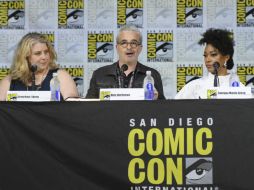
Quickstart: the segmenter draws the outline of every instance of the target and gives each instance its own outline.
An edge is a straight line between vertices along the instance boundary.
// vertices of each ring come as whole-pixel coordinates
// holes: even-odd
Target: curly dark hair
[[[234,51],[234,47],[233,33],[227,30],[222,29],[218,29],[210,28],[205,32],[201,35],[203,36],[198,43],[201,45],[208,44],[210,44],[217,49],[218,49],[221,54],[225,56],[225,55],[229,55],[230,57],[226,64],[227,65],[227,69],[232,69],[234,65],[233,57]]]

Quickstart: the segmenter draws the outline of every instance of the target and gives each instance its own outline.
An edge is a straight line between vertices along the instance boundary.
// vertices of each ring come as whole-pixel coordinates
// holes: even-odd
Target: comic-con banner
[[[246,29],[237,29],[234,35],[236,39],[236,48],[237,52],[235,57],[242,62],[251,62],[253,61],[254,45],[254,30],[252,29],[248,29],[244,28]]]
[[[254,7],[254,3],[253,1],[245,0],[237,0],[237,26],[244,27],[252,27],[254,26],[253,11]]]
[[[55,10],[57,10],[57,3],[54,2],[56,1],[48,0],[40,0],[42,1],[34,0],[29,0],[29,3],[27,7],[28,11],[28,23],[29,29],[41,29],[39,30],[48,29],[55,29],[55,25],[57,22],[57,15],[55,14]]]
[[[150,28],[172,28],[174,27],[175,15],[174,6],[175,8],[175,0],[166,0],[168,1],[162,0],[150,0],[148,1],[147,2],[147,27]]]
[[[9,68],[0,68],[0,80],[4,78],[4,77],[8,75],[9,71]]]
[[[212,158],[214,146],[213,138],[214,118],[210,117],[206,118],[198,118],[189,128],[181,127],[176,118],[170,117],[168,119],[168,123],[167,127],[160,126],[157,118],[152,118],[148,121],[142,118],[129,119],[131,129],[128,136],[128,151],[132,158],[130,159],[128,167],[128,178],[132,185],[131,190],[142,188],[148,188],[151,186],[159,186],[164,189],[168,186],[172,186],[175,188],[181,187],[182,188],[192,185],[202,186],[202,189],[218,189],[218,187],[213,187],[213,158]]]
[[[88,27],[89,29],[93,28],[104,29],[110,29],[114,28],[116,22],[115,19],[115,0],[89,0],[88,3],[88,8],[89,6],[88,13],[88,18],[87,16],[88,23]]]
[[[147,61],[150,62],[168,62],[173,60],[173,33],[172,31],[168,31],[150,32],[148,30],[147,37]]]
[[[73,79],[77,87],[79,95],[82,96],[83,96],[84,90],[83,92],[84,87],[83,89],[83,84],[84,70],[83,65],[79,65],[75,66],[67,66],[63,67],[71,76]]]
[[[60,64],[64,65],[68,64],[71,65],[79,63],[80,64],[84,63],[84,60],[86,60],[86,55],[84,54],[85,50],[84,44],[85,42],[84,32],[81,30],[60,30],[62,31],[58,31],[58,36],[57,34],[58,44],[57,48],[58,56],[58,60]]]
[[[201,65],[196,65],[180,64],[181,65],[177,65],[177,92],[179,92],[187,83],[191,81],[199,78],[203,76],[203,66]]]
[[[202,30],[200,30],[194,29],[196,30],[191,29],[185,30],[179,29],[175,35],[176,35],[176,59],[178,63],[182,62],[191,63],[189,62],[202,63],[203,61],[203,47],[198,44],[199,39],[201,38]]]
[[[231,18],[233,18],[235,17],[234,13],[235,9],[235,2],[231,0],[208,0],[210,1],[206,1],[207,13],[207,28],[212,28],[210,27],[219,28],[234,28],[235,24],[235,20]]]
[[[24,29],[25,23],[25,0],[15,1],[8,0],[10,1],[0,1],[0,29]]]
[[[203,25],[203,0],[190,0],[192,1],[184,0],[178,0],[177,3],[177,27],[183,27],[187,28],[198,27],[202,27]]]
[[[84,0],[59,0],[58,3],[58,28],[61,29],[82,29],[84,26]]]
[[[239,64],[237,67],[237,73],[241,82],[242,83],[246,86],[254,86],[254,66],[251,64]]]
[[[114,48],[114,36],[112,31],[108,31],[104,32],[102,31],[98,32],[94,31],[90,31],[88,34],[88,62],[113,62],[114,54],[113,52]]]
[[[0,102],[1,123],[0,128],[0,142],[0,176],[4,176],[4,180],[0,180],[0,185],[4,190],[25,189],[28,184],[31,189],[67,189],[112,190],[228,190],[239,189],[252,190],[253,186],[254,170],[253,160],[254,152],[253,138],[254,134],[253,125],[254,120],[253,115],[254,101],[250,100],[244,100],[196,101],[181,101],[149,102],[145,104],[141,101],[99,102],[61,102],[57,104],[48,103],[38,104],[30,104],[19,102],[12,104],[5,102]],[[128,108],[119,111],[119,107]]]
[[[117,27],[120,28],[121,26],[128,25],[132,24],[139,28],[142,28],[143,26],[143,9],[144,5],[143,4],[143,0],[117,0]]]
[[[51,42],[51,43],[54,48],[55,44],[55,35],[54,31],[40,31],[41,34],[50,42]]]

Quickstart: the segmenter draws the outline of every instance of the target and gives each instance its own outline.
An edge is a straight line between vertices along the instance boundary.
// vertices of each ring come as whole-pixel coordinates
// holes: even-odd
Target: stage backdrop
[[[252,85],[254,69],[253,65],[254,45],[254,20],[253,15],[254,1],[248,0],[0,0],[0,79],[5,76],[8,72],[17,43],[25,33],[35,31],[45,34],[55,47],[58,54],[58,63],[72,75],[77,85],[81,95],[86,94],[92,72],[97,68],[117,60],[117,55],[115,49],[115,38],[119,27],[128,24],[133,24],[139,27],[143,34],[143,50],[140,60],[144,64],[155,68],[161,73],[166,97],[171,99],[191,78],[203,75],[203,48],[196,44],[202,34],[208,27],[223,28],[233,31],[235,39],[235,53],[234,60],[238,67],[238,73],[243,84]]]
[[[253,100],[211,100],[187,101],[182,100],[178,101],[161,101],[147,102],[143,101],[87,102],[33,103],[16,103],[0,102],[0,190],[28,189],[37,190],[253,190],[254,168],[253,160],[254,154]]]

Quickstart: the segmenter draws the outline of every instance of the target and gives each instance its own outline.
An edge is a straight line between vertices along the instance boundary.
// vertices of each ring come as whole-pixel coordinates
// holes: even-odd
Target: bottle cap
[[[233,82],[232,83],[232,87],[239,87],[239,82],[235,81]]]
[[[146,73],[146,75],[151,75],[151,71],[149,70],[147,70]]]
[[[54,72],[53,75],[53,77],[56,77],[58,75],[57,72]]]

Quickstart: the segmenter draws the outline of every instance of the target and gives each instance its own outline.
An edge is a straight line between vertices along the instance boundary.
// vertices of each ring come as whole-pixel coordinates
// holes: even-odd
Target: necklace
[[[47,75],[49,69],[47,69],[43,74],[40,81],[42,81],[37,85],[35,85],[36,89],[36,91],[40,90],[43,82]],[[32,86],[27,86],[27,91],[29,91],[29,87],[30,87]]]

